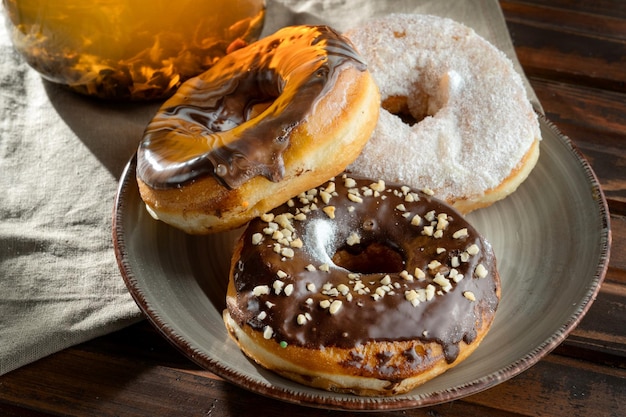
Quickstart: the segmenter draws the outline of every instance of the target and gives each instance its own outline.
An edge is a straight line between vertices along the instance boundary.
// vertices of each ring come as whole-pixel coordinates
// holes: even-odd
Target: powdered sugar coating
[[[429,188],[435,191],[436,196],[449,202],[461,199],[480,199],[485,192],[500,185],[518,165],[540,134],[538,120],[527,97],[521,78],[505,55],[470,28],[449,19],[426,15],[394,14],[373,20],[348,31],[346,35],[364,57],[380,90],[383,104],[390,98],[406,97],[408,110],[418,122],[411,126],[383,108],[376,129],[361,155],[347,170],[358,174],[407,184],[415,188]]]

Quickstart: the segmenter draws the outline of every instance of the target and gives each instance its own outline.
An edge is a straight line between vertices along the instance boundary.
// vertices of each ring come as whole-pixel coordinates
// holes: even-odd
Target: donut
[[[204,234],[233,229],[279,205],[298,193],[305,191],[342,172],[358,155],[374,129],[380,106],[378,90],[363,60],[347,40],[327,26],[295,26],[285,28],[255,43],[232,52],[206,72],[185,82],[174,95],[163,104],[146,128],[137,152],[137,180],[141,197],[154,217],[191,234]]]
[[[492,247],[454,208],[426,192],[351,175],[341,175],[290,200],[285,204],[250,222],[235,246],[231,264],[224,320],[228,332],[245,354],[261,366],[292,380],[313,387],[365,396],[387,396],[406,392],[460,363],[475,350],[490,328],[500,299],[500,280]]]
[[[538,161],[541,135],[537,116],[528,100],[521,77],[515,70],[510,59],[471,29],[450,19],[427,15],[393,14],[367,21],[345,33],[362,55],[380,90],[382,107],[376,129],[361,155],[347,170],[356,174],[407,184],[418,189],[429,188],[440,198],[464,213],[493,204],[514,192],[527,177]]]

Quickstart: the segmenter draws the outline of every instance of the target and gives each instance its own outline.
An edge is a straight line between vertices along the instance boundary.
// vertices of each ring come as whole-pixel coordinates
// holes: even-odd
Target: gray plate
[[[324,408],[359,410],[401,409],[435,404],[463,397],[489,388],[518,374],[531,366],[557,346],[581,320],[595,298],[607,269],[611,238],[607,205],[594,173],[572,144],[548,122],[541,119],[542,139],[540,161],[529,177],[514,194],[490,207],[470,214],[467,218],[492,244],[497,256],[502,280],[502,300],[491,330],[473,355],[453,369],[406,394],[393,397],[364,398],[309,388],[282,378],[255,365],[244,356],[227,334],[222,320],[231,250],[239,231],[202,237],[187,235],[151,218],[145,210],[136,185],[134,159],[130,161],[120,183],[115,205],[113,232],[116,254],[122,275],[130,292],[141,309],[158,330],[194,362],[237,385],[257,393],[289,402]]]

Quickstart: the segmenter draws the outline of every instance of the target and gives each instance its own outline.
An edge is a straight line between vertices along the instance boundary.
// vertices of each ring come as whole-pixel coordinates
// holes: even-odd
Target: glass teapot
[[[265,0],[257,0],[3,0],[7,21],[13,44],[31,66],[45,78],[53,82],[65,85],[76,92],[105,99],[138,100],[160,99],[170,96],[185,80],[206,70],[230,50],[257,40],[262,30],[265,17]]]

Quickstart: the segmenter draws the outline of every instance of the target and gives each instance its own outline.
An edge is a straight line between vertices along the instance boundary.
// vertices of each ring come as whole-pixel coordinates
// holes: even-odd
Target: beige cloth
[[[0,26],[0,224],[0,375],[70,346],[119,329],[141,319],[140,312],[127,291],[116,264],[111,237],[111,213],[118,181],[126,163],[133,153],[145,126],[158,108],[158,104],[110,104],[75,95],[41,79],[11,47],[6,29]],[[447,16],[467,24],[514,58],[514,53],[500,8],[496,0],[452,1],[311,0],[269,1],[265,34],[270,33],[283,26],[295,24],[328,24],[342,31],[368,17],[392,12],[420,12]],[[538,105],[533,92],[529,89],[530,98]]]

